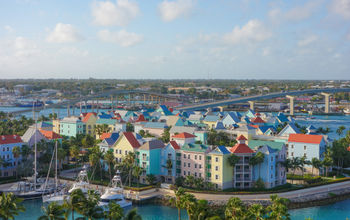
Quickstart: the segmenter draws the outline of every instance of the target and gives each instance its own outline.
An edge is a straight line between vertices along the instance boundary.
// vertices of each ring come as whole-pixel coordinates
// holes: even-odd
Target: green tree
[[[284,198],[281,198],[276,195],[272,195],[270,196],[272,204],[271,205],[267,207],[268,215],[268,219],[279,220],[288,220],[290,219],[287,206],[289,202],[289,200]]]
[[[115,160],[114,155],[112,150],[108,150],[104,155],[104,159],[108,165],[109,174],[110,180],[112,179],[111,172],[112,174],[112,169],[115,162]]]
[[[80,209],[77,212],[88,218],[88,220],[97,219],[99,219],[104,217],[104,213],[102,207],[99,207],[98,204],[100,200],[99,194],[93,190],[89,190],[87,196],[81,204],[82,204]],[[77,218],[80,220],[84,219],[86,218]]]
[[[137,187],[139,187],[139,183],[140,175],[142,174],[143,170],[144,169],[138,166],[136,164],[133,169],[132,174],[135,178],[136,176],[137,183]]]
[[[157,179],[155,175],[153,174],[147,174],[146,177],[146,181],[149,183],[147,184],[154,185],[154,183],[155,183]]]
[[[181,220],[181,209],[185,208],[184,198],[185,192],[183,188],[181,187],[180,187],[176,190],[174,190],[175,194],[175,205],[178,210],[178,219]]]
[[[161,140],[165,143],[168,143],[170,140],[170,132],[171,126],[167,127],[169,128],[165,128],[163,133],[160,139]]]
[[[322,162],[322,165],[325,167],[326,171],[326,177],[328,177],[329,166],[330,168],[333,165],[332,152],[329,147],[328,149],[327,147],[327,149],[324,153],[324,158]]]
[[[345,126],[342,125],[341,127],[340,125],[336,131],[336,133],[337,133],[339,137],[343,134],[344,130],[346,129]]]
[[[24,206],[21,205],[22,199],[18,198],[12,193],[6,193],[8,194],[2,193],[0,197],[0,218],[1,218],[5,220],[11,219],[15,219],[15,216],[19,215],[19,212],[24,212],[25,210]]]
[[[142,217],[137,213],[137,209],[135,208],[131,210],[130,210],[127,214],[124,219],[127,220],[142,220]]]
[[[72,145],[74,146],[71,146],[69,150],[70,156],[76,160],[75,163],[76,168],[76,172],[77,172],[78,160],[79,160],[80,148],[76,145]]]
[[[110,220],[121,220],[124,216],[124,211],[122,207],[121,209],[121,206],[113,201],[110,201],[108,205],[108,211],[105,211],[104,213],[106,218]]]
[[[21,153],[21,151],[19,147],[18,146],[14,146],[16,147],[13,147],[12,152],[14,159],[15,157],[16,163],[16,179],[18,179],[18,158],[20,157]]]
[[[225,214],[226,219],[229,220],[240,220],[245,218],[246,209],[243,203],[239,198],[234,197],[229,199],[226,205]]]
[[[249,217],[249,218],[257,220],[261,220],[265,219],[266,211],[266,209],[260,204],[254,204],[252,205],[248,208],[247,213]]]
[[[251,158],[249,162],[250,165],[255,166],[255,165],[259,165],[258,167],[259,177],[260,179],[260,167],[262,162],[263,164],[265,157],[265,156],[262,152],[258,152],[252,157]]]
[[[81,210],[82,207],[84,202],[85,202],[85,196],[81,189],[76,189],[70,194],[69,199],[64,201],[65,204],[66,202],[66,206],[64,207],[68,207],[71,209],[72,219],[76,219],[74,217],[74,211],[75,211],[79,212],[77,211]]]
[[[312,169],[312,176],[314,173],[314,168],[319,169],[321,166],[321,162],[318,158],[314,157],[314,159],[313,157],[311,161]]]
[[[47,207],[43,206],[42,205],[42,210],[44,215],[41,216],[37,219],[40,220],[64,220],[64,212],[63,206],[60,205],[56,202],[51,202]]]

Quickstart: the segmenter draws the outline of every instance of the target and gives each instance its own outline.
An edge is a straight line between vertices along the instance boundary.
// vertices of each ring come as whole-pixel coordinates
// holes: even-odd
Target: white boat
[[[350,108],[347,108],[343,110],[344,114],[350,114]]]
[[[113,201],[120,205],[123,208],[127,207],[132,205],[132,202],[124,198],[123,189],[122,183],[119,170],[115,173],[117,174],[112,178],[111,182],[111,186],[107,188],[100,198],[101,200],[99,204],[99,205],[105,209],[108,209],[108,206],[109,202]]]
[[[87,193],[88,192],[88,188],[89,184],[87,171],[85,166],[82,168],[84,169],[79,172],[76,182],[73,184],[72,188],[67,192],[71,193],[75,190],[77,189],[81,189],[83,193]]]

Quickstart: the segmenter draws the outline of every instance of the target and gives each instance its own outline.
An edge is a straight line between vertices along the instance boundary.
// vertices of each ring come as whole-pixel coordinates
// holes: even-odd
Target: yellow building
[[[122,134],[115,143],[112,147],[114,155],[118,162],[121,162],[123,157],[124,157],[130,152],[136,152],[136,148],[137,150],[140,146],[140,144],[133,133],[131,132],[123,132]]]
[[[233,188],[233,176],[234,178],[233,167],[228,163],[228,158],[231,154],[228,149],[224,146],[219,146],[209,153],[210,161],[209,159],[210,162],[208,166],[208,171],[210,171],[210,181],[214,184],[217,189],[222,189]]]
[[[52,122],[53,128],[53,132],[58,133],[56,134],[60,134],[60,123],[59,119],[53,120],[53,124]]]
[[[88,134],[92,136],[95,136],[95,127],[97,118],[96,113],[92,112],[90,112],[86,114],[82,121],[84,124],[85,122],[86,128],[86,134]]]
[[[219,119],[220,118],[216,115],[208,115],[204,118],[203,123],[207,125],[209,129],[215,128],[215,126],[217,122]]]

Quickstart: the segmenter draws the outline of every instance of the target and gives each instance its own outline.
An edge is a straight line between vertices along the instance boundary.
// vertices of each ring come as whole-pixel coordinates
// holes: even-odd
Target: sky
[[[220,0],[139,0],[0,0],[0,78],[90,78],[141,79],[268,79],[340,79],[350,80],[350,0]]]

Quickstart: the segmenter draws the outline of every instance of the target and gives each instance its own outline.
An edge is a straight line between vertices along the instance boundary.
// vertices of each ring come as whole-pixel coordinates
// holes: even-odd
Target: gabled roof
[[[231,152],[237,154],[237,153],[240,154],[245,154],[254,153],[254,151],[245,144],[242,144],[238,143],[230,149]]]
[[[314,125],[310,125],[306,128],[309,130],[316,130],[316,127],[312,126]]]
[[[225,127],[221,121],[217,121],[215,127],[216,130],[226,130],[226,128]]]
[[[94,115],[94,116],[98,115],[94,112],[90,112],[86,114],[82,120],[85,124],[90,118],[90,117]]]
[[[185,132],[175,135],[173,135],[172,138],[182,139],[189,138],[195,138],[196,136],[192,134]]]
[[[256,117],[250,120],[252,121],[250,122],[255,123],[266,123],[264,120],[259,117]]]
[[[0,138],[0,145],[5,144],[19,143],[23,142],[20,136],[18,135],[1,135]]]
[[[78,118],[80,117],[73,116],[69,116],[71,117],[65,117],[59,122],[62,123],[78,123],[82,121]]]
[[[154,140],[148,141],[139,147],[138,150],[150,150],[155,149],[162,148],[164,147],[164,143],[160,140],[156,139]]]
[[[238,116],[236,112],[228,112],[224,118],[225,121],[226,118],[230,118],[236,123],[240,122],[239,116]]]
[[[258,129],[263,133],[264,133],[270,129],[273,133],[274,132],[277,130],[272,126],[259,126]]]
[[[282,142],[271,141],[257,140],[249,140],[248,145],[251,149],[256,149],[257,147],[267,145],[272,148],[277,150],[281,150],[285,144]]]
[[[98,114],[98,118],[101,119],[110,119],[113,117],[109,114],[107,114],[103,112],[102,112]]]
[[[140,147],[140,143],[138,142],[136,138],[132,132],[123,132],[123,136],[125,136],[125,137],[131,145],[134,148],[138,148]]]
[[[36,128],[30,127],[29,127],[25,133],[24,133],[22,137],[21,137],[24,142],[29,142],[32,137],[36,137],[38,139],[36,140],[45,139],[45,137],[40,131],[35,129]]]
[[[146,128],[152,128],[163,129],[168,127],[166,123],[158,122],[146,122],[144,126]]]
[[[204,121],[209,122],[215,122],[220,119],[219,118],[217,115],[216,115],[207,115],[204,119]]]
[[[280,112],[277,116],[277,118],[281,123],[288,122],[289,121],[287,117],[282,113]]]
[[[323,138],[323,136],[322,135],[318,135],[302,134],[290,134],[289,137],[288,142],[292,142],[307,143],[316,144],[320,144]]]
[[[144,116],[143,114],[140,114],[135,122],[143,122],[147,121]]]
[[[60,139],[62,138],[60,135],[52,131],[51,131],[40,129],[40,131],[46,138],[51,140]]]
[[[156,111],[160,112],[159,111],[164,113],[164,115],[172,115],[172,114],[169,110],[165,105],[160,105],[158,110]]]
[[[175,150],[179,150],[180,148],[180,147],[177,143],[176,141],[170,141],[169,143]]]
[[[300,131],[296,126],[294,123],[290,123],[288,124],[280,131],[278,135],[280,136],[284,134],[289,128],[293,130],[291,131],[294,131],[294,133],[300,133]]]
[[[210,154],[230,154],[230,151],[224,146],[220,146],[216,147],[212,152],[211,150]]]
[[[241,135],[235,140],[247,140],[247,138],[245,136]]]
[[[271,147],[267,145],[262,145],[264,146],[260,146],[257,150],[257,152],[260,152],[268,155],[272,153],[274,153],[278,150],[271,148]]]
[[[203,153],[208,151],[209,149],[210,148],[206,145],[202,144],[196,144],[188,143],[190,144],[186,144],[181,147],[181,150],[186,151],[201,152]]]

